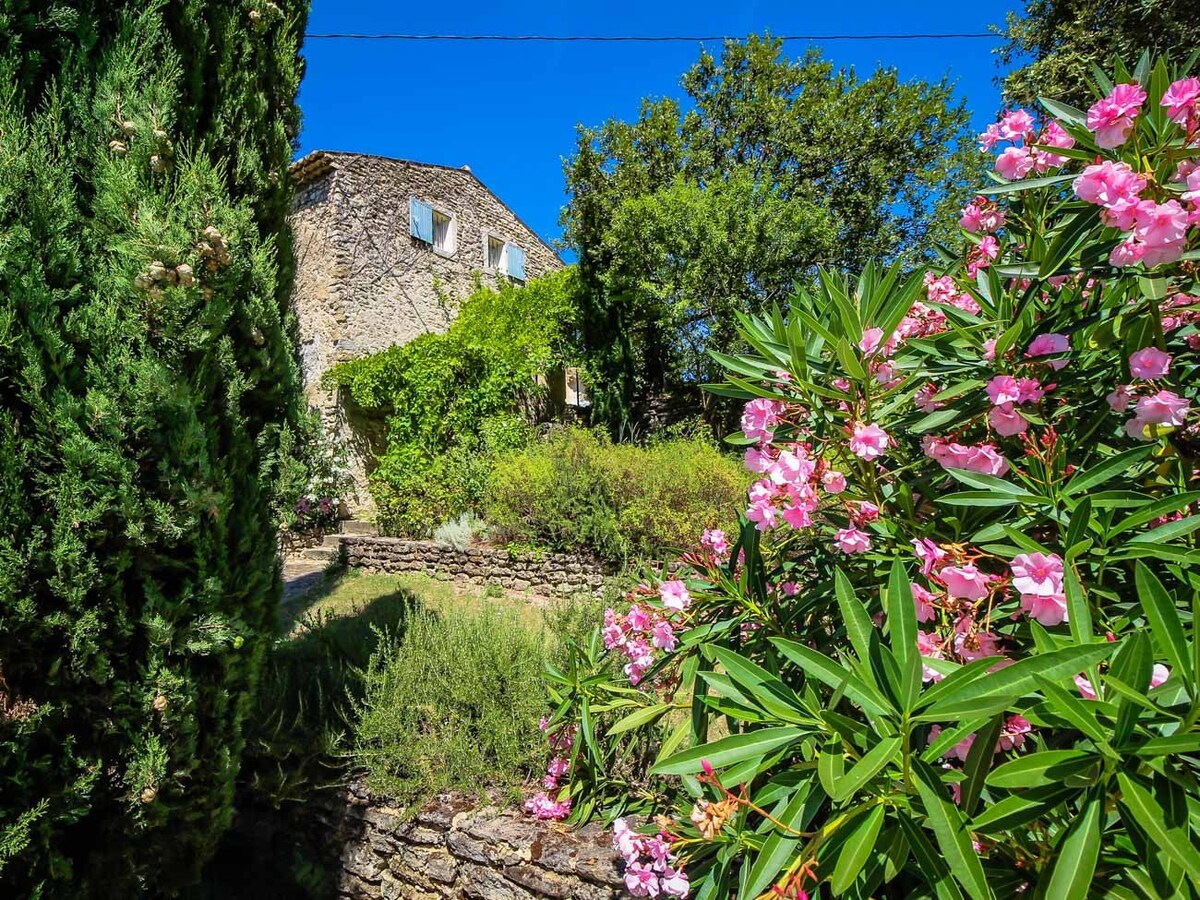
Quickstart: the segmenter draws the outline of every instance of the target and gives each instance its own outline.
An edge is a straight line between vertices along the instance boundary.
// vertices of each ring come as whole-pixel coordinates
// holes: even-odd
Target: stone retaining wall
[[[489,900],[539,900],[544,897],[580,900],[613,900],[623,896],[622,862],[612,847],[610,835],[594,824],[575,831],[560,825],[536,821],[517,811],[477,805],[472,799],[450,794],[424,806],[413,818],[402,811],[373,801],[362,787],[354,786],[341,793],[334,802],[321,805],[309,819],[309,826],[341,849],[334,873],[339,897],[348,900],[439,900],[443,898],[485,898]]]
[[[602,590],[606,573],[601,563],[586,557],[561,554],[511,554],[505,550],[485,548],[471,548],[460,550],[441,544],[392,538],[347,535],[342,541],[342,553],[347,566],[373,572],[400,573],[421,573],[437,578],[498,586],[513,591],[528,591],[541,596],[560,596],[586,591],[598,594]]]

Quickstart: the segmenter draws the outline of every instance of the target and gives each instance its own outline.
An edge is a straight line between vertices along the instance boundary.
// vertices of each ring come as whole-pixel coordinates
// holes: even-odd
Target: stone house
[[[293,305],[298,320],[301,363],[306,400],[320,411],[328,429],[349,444],[361,505],[367,505],[366,476],[381,435],[381,423],[366,420],[341,397],[321,385],[321,378],[333,364],[407,342],[426,331],[445,331],[453,317],[453,302],[467,298],[478,280],[494,286],[503,278],[523,283],[564,266],[556,253],[466,167],[459,168],[362,154],[316,151],[295,162],[291,168],[296,193],[291,216],[296,263]]]

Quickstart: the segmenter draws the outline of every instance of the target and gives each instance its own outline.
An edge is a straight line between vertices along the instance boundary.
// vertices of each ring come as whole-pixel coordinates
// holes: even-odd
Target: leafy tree
[[[1030,58],[1029,62],[1001,78],[1005,100],[1015,105],[1035,106],[1039,97],[1051,97],[1085,108],[1093,98],[1088,86],[1094,64],[1105,66],[1114,54],[1132,64],[1145,50],[1181,65],[1200,43],[1200,13],[1194,0],[1027,0],[1022,12],[1009,12],[1004,32],[1007,41],[1000,51],[1000,62],[1006,66]]]
[[[646,100],[636,122],[612,121],[580,131],[576,154],[565,166],[570,202],[563,215],[567,241],[577,249],[584,288],[580,325],[592,377],[596,417],[615,429],[655,392],[715,376],[707,351],[710,346],[728,347],[735,330],[734,313],[760,311],[783,301],[814,266],[857,267],[870,257],[909,258],[924,242],[944,234],[938,212],[963,198],[946,185],[967,184],[977,172],[977,160],[967,147],[967,114],[946,83],[902,82],[895,70],[880,69],[867,79],[834,66],[814,50],[794,61],[783,56],[781,41],[753,36],[745,42],[727,42],[720,60],[705,52],[681,80],[691,109],[672,99]]]
[[[288,289],[287,170],[298,125],[299,44],[308,11],[302,0],[153,0],[149,2],[0,0],[0,784],[0,892],[8,896],[145,896],[170,892],[193,879],[229,820],[244,717],[280,596],[273,503],[281,439],[298,417],[298,380],[285,314]]]

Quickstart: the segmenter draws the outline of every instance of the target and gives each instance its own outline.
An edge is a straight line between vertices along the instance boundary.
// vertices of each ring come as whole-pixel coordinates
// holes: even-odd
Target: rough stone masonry
[[[465,581],[482,585],[492,584],[508,590],[531,593],[543,597],[564,596],[584,592],[599,594],[603,589],[606,572],[599,562],[589,557],[550,553],[545,554],[513,553],[503,549],[475,548],[458,549],[437,543],[394,538],[352,535],[341,538],[344,561],[350,567],[391,574],[422,573],[439,579]]]
[[[424,806],[413,817],[402,810],[373,800],[362,785],[353,785],[309,816],[309,826],[326,844],[341,848],[334,867],[339,896],[348,900],[440,900],[444,898],[484,898],[488,900],[538,900],[544,898],[583,900],[613,900],[624,895],[620,855],[612,848],[611,835],[595,824],[576,829],[531,819],[518,811],[483,805],[461,795],[445,795]]]

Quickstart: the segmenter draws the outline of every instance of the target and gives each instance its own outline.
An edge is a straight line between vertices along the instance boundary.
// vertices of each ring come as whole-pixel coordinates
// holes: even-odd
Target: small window
[[[451,216],[435,209],[432,215],[433,237],[432,243],[435,250],[447,254],[453,254],[456,248],[454,220]]]
[[[504,271],[505,243],[502,239],[489,234],[486,238],[486,258],[485,262],[487,270],[500,271]]]

